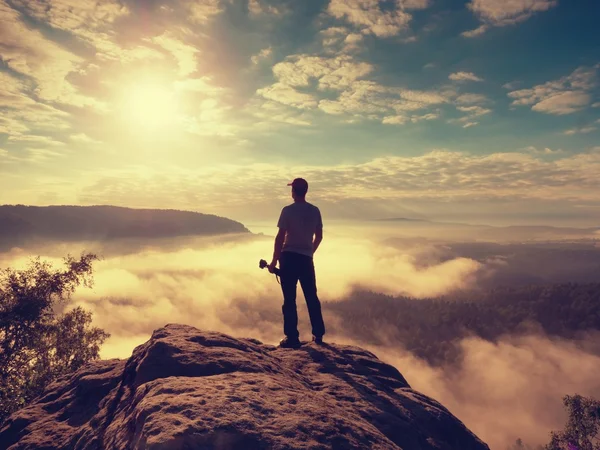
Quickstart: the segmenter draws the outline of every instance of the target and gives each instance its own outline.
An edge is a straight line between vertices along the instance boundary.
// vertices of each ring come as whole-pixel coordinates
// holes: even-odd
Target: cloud
[[[319,89],[327,89],[342,90],[351,85],[351,83],[363,77],[373,71],[373,66],[364,62],[358,62],[348,55],[342,55],[331,58],[318,56],[298,55],[287,57],[286,61],[276,64],[273,68],[273,73],[280,83],[294,87],[307,87],[312,80],[317,80]]]
[[[275,83],[273,85],[263,88],[257,90],[257,94],[267,99],[287,105],[302,109],[306,109],[315,108],[318,103],[315,97],[310,94],[297,91],[293,87],[283,83]]]
[[[103,358],[127,358],[134,347],[146,341],[153,330],[167,323],[183,323],[240,337],[252,337],[273,345],[281,336],[281,291],[273,276],[258,269],[257,260],[271,253],[273,240],[271,236],[228,236],[147,242],[134,242],[49,244],[35,253],[57,265],[67,249],[76,255],[81,247],[105,256],[94,265],[94,286],[92,290],[77,289],[72,306],[81,306],[94,312],[94,323],[112,334],[100,351]],[[599,339],[596,331],[571,342],[538,334],[505,335],[493,342],[471,337],[457,341],[463,356],[453,365],[432,366],[399,346],[398,339],[382,328],[376,333],[382,345],[368,344],[360,333],[346,334],[342,323],[337,334],[327,334],[329,342],[357,345],[372,351],[382,360],[395,366],[415,389],[438,400],[493,449],[506,448],[519,437],[530,445],[547,444],[550,430],[562,429],[565,418],[561,398],[566,394],[578,393],[588,397],[600,394],[600,357],[592,351]],[[375,228],[357,229],[336,224],[336,233],[326,231],[325,239],[314,258],[321,301],[340,301],[357,286],[391,294],[406,293],[422,296],[438,295],[470,286],[481,264],[467,258],[453,258],[445,262],[420,263],[414,253],[424,258],[429,250],[416,242],[407,242],[411,249],[386,245],[387,232],[380,236]],[[24,268],[29,254],[20,248],[0,254],[0,267]],[[301,336],[311,336],[305,306],[298,302]],[[326,324],[335,324],[339,319],[331,309],[324,308]]]
[[[100,2],[87,1],[85,0],[74,2],[70,0],[50,0],[42,2],[30,0],[13,0],[12,4],[18,7],[37,20],[52,27],[66,32],[89,45],[93,46],[99,54],[98,58],[119,59],[125,57],[130,58],[134,53],[122,49],[116,42],[114,27],[116,22],[130,14],[130,10],[122,2],[111,0]]]
[[[11,8],[4,0],[0,0],[0,57],[5,61],[9,68],[18,73],[32,78],[35,82],[34,92],[40,99],[77,106],[102,107],[100,103],[92,98],[81,95],[67,80],[67,76],[77,70],[83,59],[44,37],[41,32],[30,28],[24,24],[18,12]]]
[[[515,0],[507,1],[485,0],[472,0],[466,5],[479,19],[484,24],[474,30],[461,33],[466,37],[474,37],[482,34],[490,27],[494,26],[498,27],[512,25],[526,20],[536,13],[546,11],[554,7],[558,4],[558,0]]]
[[[11,0],[12,4],[25,10],[29,15],[58,29],[64,30],[83,38],[89,37],[95,31],[99,32],[104,31],[118,19],[129,14],[128,8],[118,1],[108,0],[99,3],[91,1],[50,0],[43,2],[29,0]]]
[[[486,96],[481,94],[466,93],[460,95],[455,99],[456,103],[463,105],[475,104],[480,103],[485,103],[489,101],[489,100]]]
[[[325,166],[296,165],[292,167],[275,164],[218,165],[190,170],[168,170],[154,171],[131,168],[82,174],[83,179],[73,194],[79,203],[90,204],[112,203],[118,205],[134,205],[146,207],[158,207],[166,205],[179,209],[195,209],[200,203],[205,211],[231,217],[261,217],[276,214],[278,202],[287,202],[288,190],[282,189],[285,180],[294,178],[299,173],[311,181],[311,197],[316,203],[327,203],[326,210],[363,215],[367,204],[373,213],[414,204],[422,211],[434,212],[444,204],[454,205],[455,210],[477,204],[494,209],[502,202],[518,201],[523,213],[545,202],[562,202],[564,210],[568,204],[582,202],[600,206],[596,193],[600,188],[600,151],[594,150],[585,153],[555,155],[561,157],[548,160],[547,155],[513,152],[484,155],[437,150],[418,156],[390,156],[372,159],[360,164],[341,164]],[[405,121],[410,119],[404,116],[387,121]],[[277,115],[281,112],[267,110],[264,114]],[[223,183],[223,180],[236,180],[236,183]],[[273,198],[274,192],[280,192],[280,197]],[[291,116],[297,120],[303,120],[302,116]],[[472,121],[460,122],[461,126],[468,124]],[[40,179],[39,189],[45,189]],[[481,215],[483,206],[477,206]]]
[[[476,37],[481,35],[487,31],[489,27],[486,25],[481,25],[475,29],[462,32],[461,35],[468,38]]]
[[[531,146],[527,148],[526,149],[527,152],[536,155],[561,155],[565,153],[564,150],[560,149],[553,150],[553,149],[546,147],[542,149],[539,149],[535,147]]]
[[[318,109],[330,115],[342,115],[353,116],[349,120],[377,120],[385,124],[401,125],[438,118],[441,113],[438,106],[456,101],[457,105],[472,105],[489,101],[484,95],[467,93],[459,95],[456,90],[448,86],[427,90],[418,90],[387,86],[365,79],[376,70],[371,64],[357,61],[352,55],[342,54],[334,57],[302,55],[292,55],[273,67],[273,73],[277,81],[270,86],[256,90],[259,96],[294,107],[306,110]],[[450,76],[453,80],[481,80],[472,73],[460,72]],[[323,36],[337,36],[343,34],[343,29],[329,28],[324,31]],[[483,114],[483,109],[470,108],[471,116]],[[408,114],[424,110],[419,114]]]
[[[265,61],[267,61],[271,59],[273,54],[273,50],[272,47],[262,48],[257,54],[251,56],[251,60],[254,65],[257,65]]]
[[[201,1],[187,1],[185,5],[191,15],[190,17],[192,21],[203,25],[213,19],[213,17],[221,13],[223,9],[221,0],[203,0]]]
[[[257,102],[252,105],[252,115],[260,120],[252,124],[255,129],[262,129],[269,130],[278,124],[284,124],[300,126],[311,126],[311,117],[307,115],[305,111],[288,108],[279,102],[271,101]]]
[[[583,109],[591,103],[591,96],[589,92],[597,85],[597,73],[599,66],[595,66],[591,68],[587,67],[580,67],[570,74],[557,80],[548,82],[544,84],[535,86],[529,89],[523,89],[509,92],[507,95],[513,99],[512,105],[532,105],[532,110],[549,114],[561,115],[574,113]]]
[[[483,81],[483,79],[475,75],[474,73],[461,71],[462,72],[458,72],[450,74],[448,78],[451,80],[456,81],[462,82],[467,81],[472,81],[479,82]]]
[[[502,87],[505,89],[510,90],[514,90],[522,84],[520,81],[512,81],[514,82],[505,83]]]
[[[503,449],[513,445],[518,437],[531,446],[544,445],[549,442],[550,432],[563,429],[566,415],[561,400],[565,394],[578,394],[597,397],[600,393],[600,383],[594,375],[600,368],[600,357],[584,349],[583,345],[599,337],[591,334],[585,341],[574,342],[538,335],[529,334],[520,336],[505,336],[494,343],[477,338],[466,338],[460,344],[464,355],[458,367],[432,367],[409,353],[398,349],[397,345],[386,347],[368,347],[384,361],[392,364],[399,369],[413,388],[438,400],[462,421],[470,429],[493,449]]]
[[[398,88],[386,87],[370,81],[356,81],[350,85],[348,89],[342,92],[336,100],[322,100],[318,103],[320,109],[330,114],[350,114],[360,117],[380,120],[387,124],[402,124],[408,121],[403,118],[408,112],[421,110],[445,103],[449,100],[442,94],[436,91],[421,91]]]
[[[456,109],[461,112],[466,114],[462,117],[457,119],[452,119],[447,122],[451,123],[455,123],[462,124],[462,128],[469,128],[475,126],[479,124],[478,119],[483,116],[492,112],[492,110],[487,108],[482,107],[477,105],[471,105],[469,106],[457,106]]]
[[[462,112],[468,113],[470,117],[476,117],[484,115],[489,113],[492,111],[489,109],[483,108],[479,106],[458,106],[457,109],[458,110]]]
[[[334,55],[354,53],[361,49],[361,45],[364,41],[364,35],[360,33],[352,32],[346,27],[330,27],[320,31],[320,35],[322,36],[322,43],[325,53]]]
[[[584,92],[565,91],[544,99],[532,106],[532,110],[545,113],[559,115],[570,114],[578,111],[589,104],[590,100],[590,95]]]
[[[432,0],[397,0],[397,4],[400,8],[405,9],[411,9],[418,10],[425,9],[431,6]]]
[[[79,143],[86,144],[90,144],[97,145],[102,144],[102,142],[98,140],[92,138],[84,133],[79,133],[70,136],[70,140]]]
[[[398,115],[394,116],[387,116],[383,118],[382,123],[385,124],[401,125],[406,123],[408,120],[408,118],[404,116]]]
[[[43,144],[54,147],[59,146],[63,146],[64,144],[63,142],[57,141],[52,138],[48,136],[42,135],[13,135],[8,137],[8,142],[19,142],[28,144],[31,143],[38,145]]]
[[[171,53],[177,62],[179,69],[179,74],[181,77],[185,77],[197,71],[197,65],[196,56],[200,51],[195,47],[187,44],[177,39],[168,32],[150,39],[153,42]]]
[[[2,88],[0,95],[0,106],[3,110],[0,120],[0,133],[8,135],[8,142],[37,140],[38,142],[43,138],[38,133],[69,129],[69,114],[43,103],[39,103],[33,97],[31,83],[4,72],[0,72],[0,84]]]
[[[344,19],[356,26],[365,34],[372,34],[378,37],[388,37],[396,35],[407,29],[412,16],[398,7],[405,3],[412,6],[426,7],[428,2],[412,0],[405,2],[400,2],[394,10],[384,10],[381,9],[379,0],[332,0],[329,4],[328,11],[331,15],[339,19]]]
[[[132,241],[101,244],[97,242],[69,244],[69,251],[85,248],[103,255],[103,259],[94,265],[94,290],[82,290],[76,294],[75,303],[93,311],[95,323],[113,334],[113,340],[138,338],[145,340],[152,331],[168,322],[185,323],[202,328],[255,337],[270,342],[277,342],[280,331],[280,312],[273,321],[268,311],[280,311],[281,291],[273,276],[258,269],[258,259],[272,252],[272,237],[248,236],[225,236],[206,238],[192,238],[155,242],[144,242],[137,250]],[[384,245],[362,233],[353,231],[351,236],[327,236],[315,257],[319,278],[320,299],[335,301],[347,295],[357,287],[376,289],[382,292],[426,296],[438,295],[471,285],[473,276],[480,266],[477,262],[464,258],[451,259],[444,262],[417,266],[414,257],[405,251]],[[28,253],[15,248],[11,253],[0,254],[0,263],[14,267],[24,267]],[[48,244],[45,249],[36,250],[43,259],[58,264],[65,246]],[[248,302],[247,313],[257,316],[255,320],[244,320],[245,326],[238,323],[234,304],[239,301]],[[119,345],[110,344],[103,351],[103,357],[126,357],[133,347],[107,353]],[[264,313],[266,320],[258,319]]]
[[[265,15],[278,16],[282,16],[290,12],[291,10],[289,7],[283,4],[274,4],[264,0],[249,0],[248,5],[248,10],[250,15],[254,17],[260,17]]]
[[[593,132],[597,130],[597,127],[593,126],[587,126],[585,127],[568,129],[563,133],[566,135],[585,134]]]

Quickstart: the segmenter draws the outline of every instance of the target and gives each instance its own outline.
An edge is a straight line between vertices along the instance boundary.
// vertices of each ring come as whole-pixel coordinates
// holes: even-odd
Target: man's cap
[[[292,183],[288,183],[287,185],[297,189],[297,190],[302,191],[307,191],[308,189],[308,183],[305,179],[301,178],[297,178],[292,181]]]

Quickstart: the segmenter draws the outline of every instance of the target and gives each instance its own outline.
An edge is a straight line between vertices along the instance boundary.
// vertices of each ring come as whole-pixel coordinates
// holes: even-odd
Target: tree
[[[0,424],[12,412],[24,406],[43,392],[44,388],[59,376],[75,371],[88,361],[99,358],[100,345],[110,336],[101,329],[91,326],[92,314],[79,306],[65,313],[68,302],[76,288],[81,285],[92,287],[92,263],[98,259],[96,255],[89,253],[81,256],[79,260],[69,256],[64,259],[65,270],[56,270],[48,263],[36,258],[31,261],[26,269],[16,270],[9,268],[0,270]]]
[[[568,413],[568,418],[567,423],[563,431],[551,433],[551,442],[546,446],[546,450],[600,450],[600,401],[578,395],[570,396],[568,395],[563,398],[563,403]]]

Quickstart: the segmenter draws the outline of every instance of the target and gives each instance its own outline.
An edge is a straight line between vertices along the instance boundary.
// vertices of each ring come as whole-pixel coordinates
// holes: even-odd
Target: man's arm
[[[284,242],[286,233],[285,229],[280,228],[278,233],[275,238],[274,245],[274,250],[273,257],[272,261],[270,265],[275,268],[280,257]]]
[[[314,236],[313,245],[313,255],[317,250],[323,238],[323,223],[321,214],[319,209],[318,208],[316,209],[317,213],[317,223]]]
[[[286,208],[283,208],[280,215],[277,225],[279,229],[277,236],[275,237],[274,246],[273,258],[271,262],[268,267],[269,272],[273,273],[274,270],[279,260],[282,250],[286,235],[287,223]]]
[[[317,228],[315,232],[315,234],[313,242],[313,254],[316,252],[323,238],[323,229],[321,228]]]

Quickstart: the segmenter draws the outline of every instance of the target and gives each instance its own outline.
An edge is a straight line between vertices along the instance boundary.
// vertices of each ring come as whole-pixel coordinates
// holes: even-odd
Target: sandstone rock
[[[0,431],[0,448],[17,449],[319,449],[346,449],[355,448],[388,449],[484,450],[489,449],[441,404],[413,390],[397,369],[380,361],[372,353],[353,346],[307,344],[298,349],[280,349],[252,339],[237,339],[218,333],[201,331],[189,326],[172,324],[155,331],[149,341],[136,348],[128,361],[114,360],[98,361],[88,364],[76,373],[53,383],[37,401],[12,415]]]

